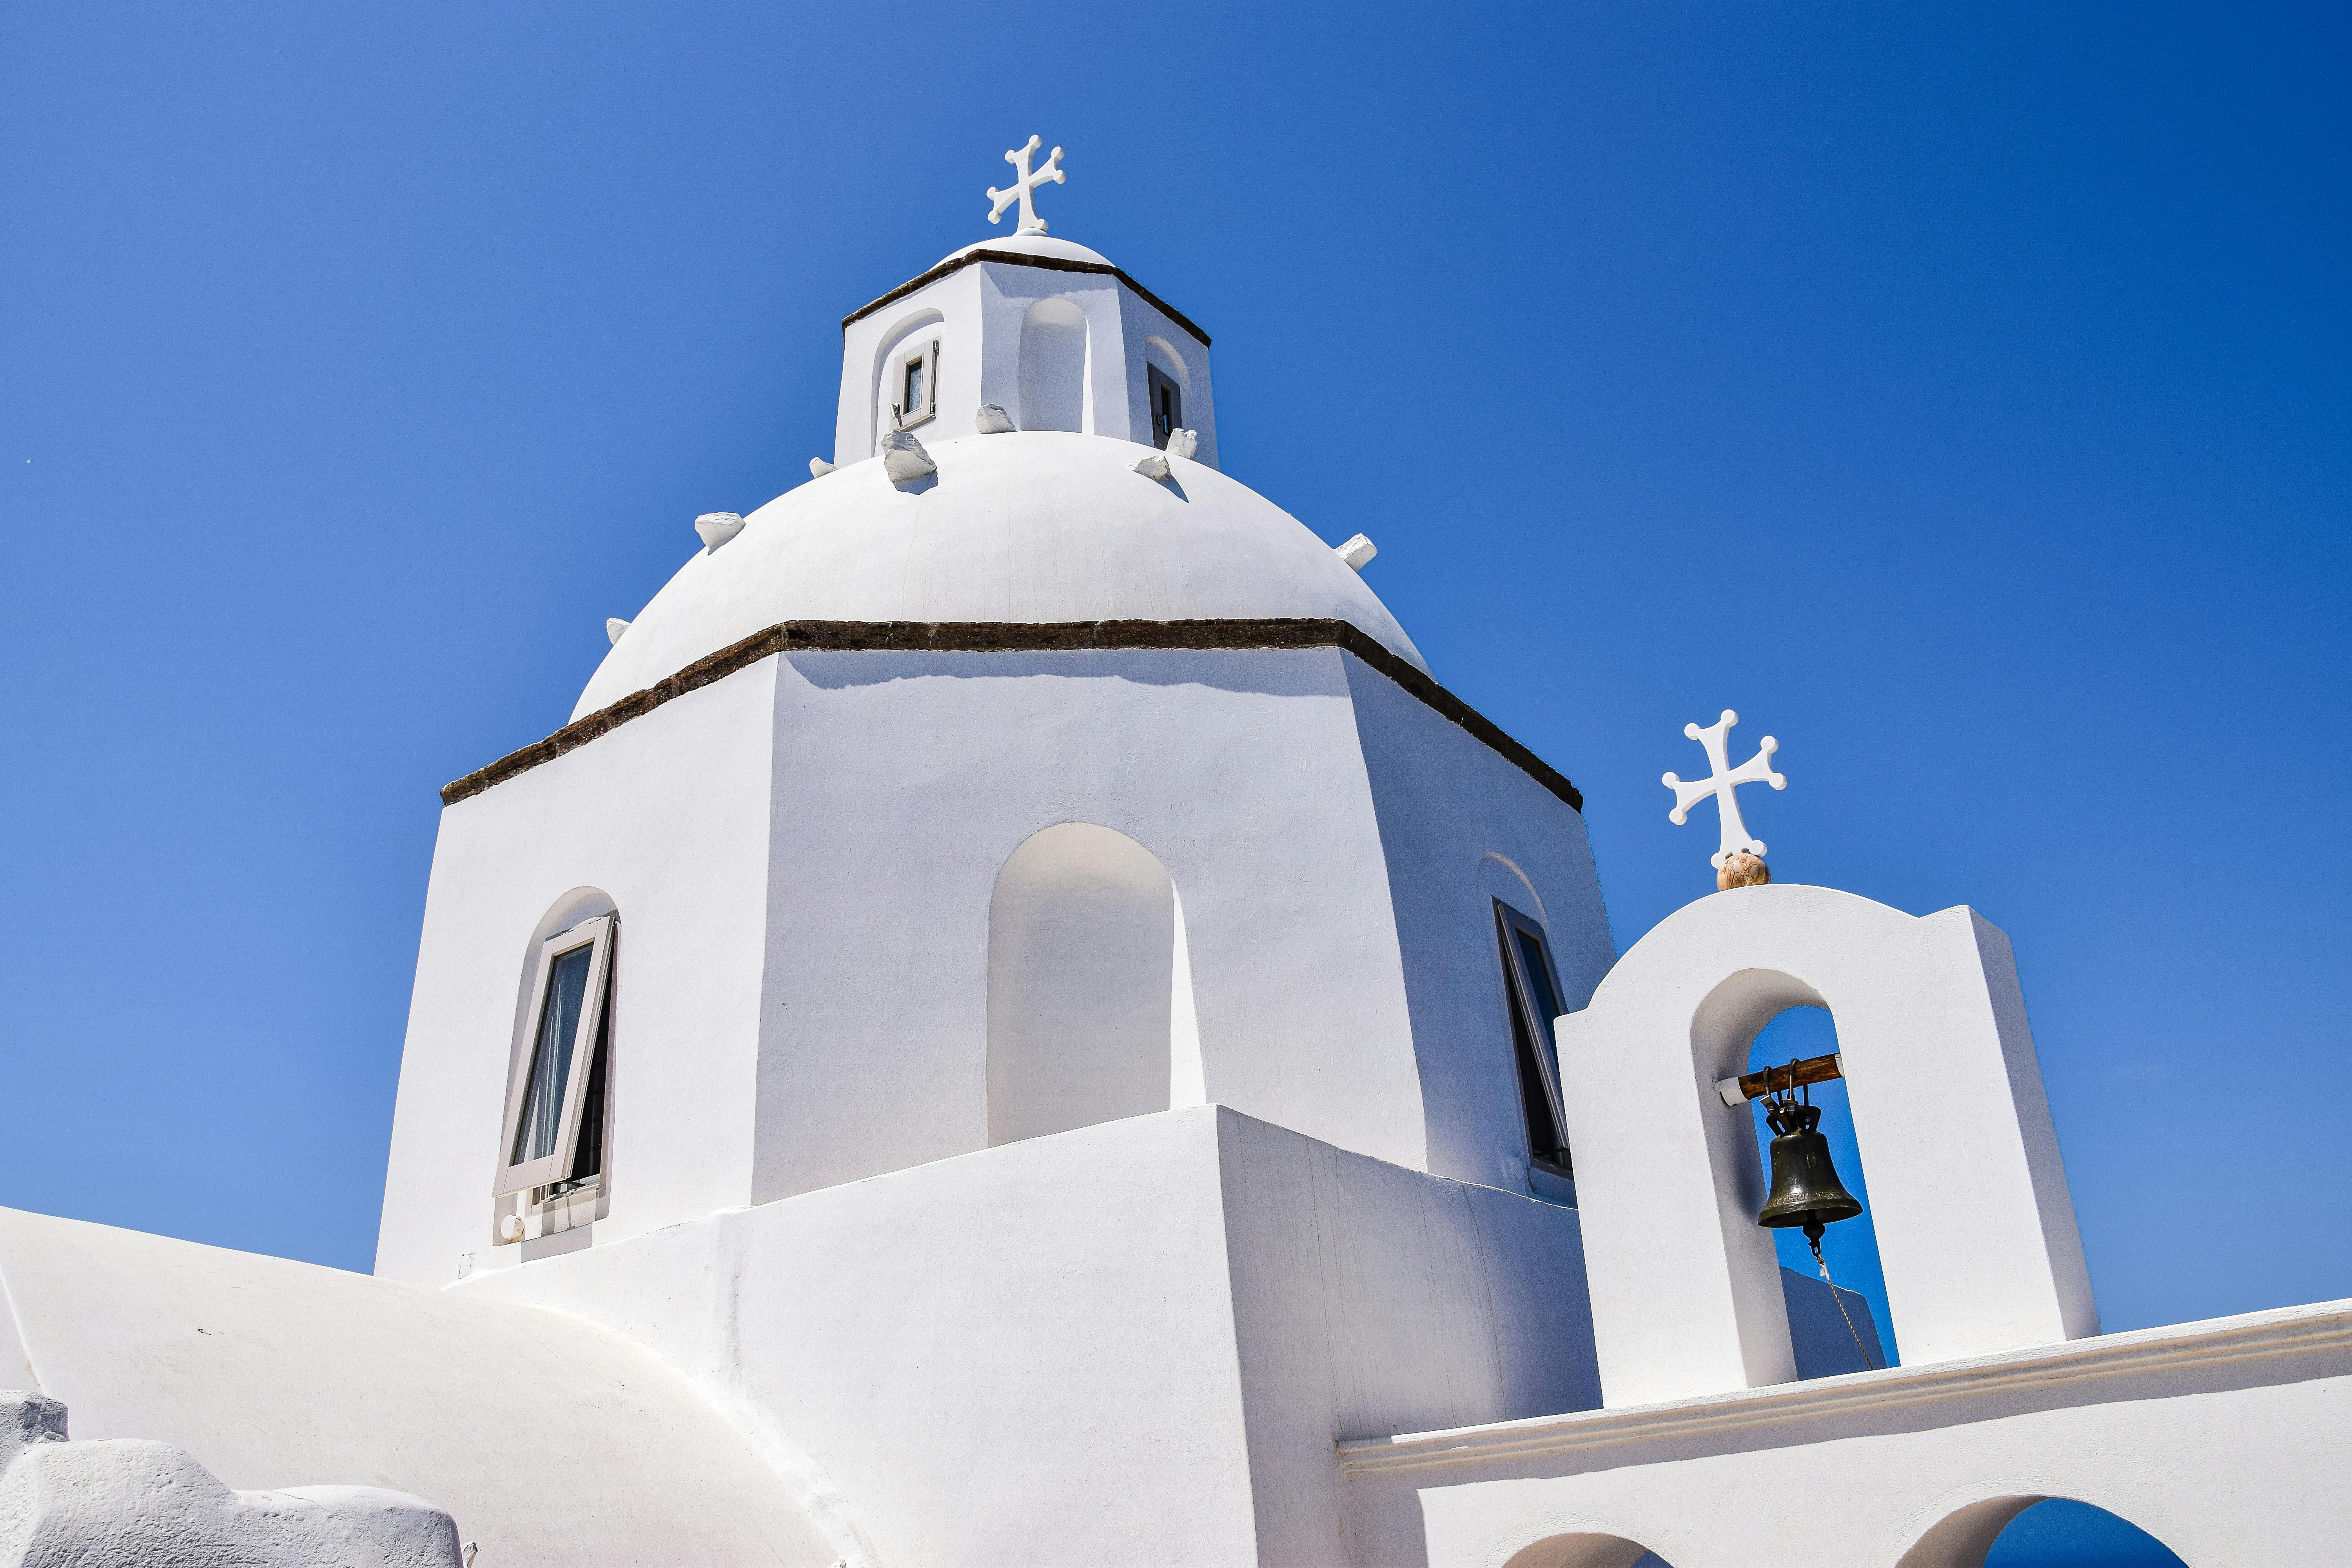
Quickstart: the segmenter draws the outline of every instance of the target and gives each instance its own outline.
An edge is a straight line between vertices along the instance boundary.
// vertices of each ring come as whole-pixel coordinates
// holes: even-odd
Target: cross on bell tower
[[[1765,843],[1749,836],[1738,809],[1734,790],[1738,784],[1766,782],[1776,791],[1786,788],[1786,776],[1773,770],[1769,762],[1779,744],[1773,736],[1763,736],[1757,753],[1736,769],[1727,768],[1727,731],[1738,721],[1735,711],[1726,709],[1716,724],[1703,728],[1694,722],[1685,726],[1685,735],[1703,745],[1712,772],[1708,779],[1685,783],[1671,771],[1663,775],[1662,784],[1675,791],[1677,802],[1668,816],[1676,826],[1685,823],[1689,808],[1712,795],[1717,803],[1721,831],[1720,848],[1709,860],[1719,873],[1733,856],[1747,855],[1760,858],[1766,852]]]
[[[1041,144],[1041,138],[1033,134],[1024,147],[1004,153],[1004,159],[1015,167],[1016,178],[1013,186],[1003,190],[991,186],[987,193],[992,204],[988,221],[993,224],[999,221],[1007,205],[1018,199],[1020,214],[1016,233],[1046,233],[1047,224],[1035,214],[1032,188],[1044,183],[1064,184],[1066,176],[1058,163],[1064,153],[1060,146],[1053,148],[1044,166],[1032,173],[1029,159]]]

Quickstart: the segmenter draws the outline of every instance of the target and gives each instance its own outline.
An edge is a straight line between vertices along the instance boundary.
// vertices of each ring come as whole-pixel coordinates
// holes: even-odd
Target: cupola
[[[1193,459],[1213,468],[1218,465],[1207,334],[1094,249],[1050,237],[1034,210],[1033,186],[1061,178],[1058,147],[1042,170],[1030,171],[1035,139],[1005,155],[1016,171],[1014,187],[998,193],[993,222],[1017,196],[1023,216],[1017,233],[966,247],[845,318],[841,391],[833,463],[841,466],[868,458],[885,434],[904,428],[926,444],[975,433],[978,411],[986,405],[1003,410],[1015,430],[1087,433],[1165,448],[1177,429],[1196,433]]]

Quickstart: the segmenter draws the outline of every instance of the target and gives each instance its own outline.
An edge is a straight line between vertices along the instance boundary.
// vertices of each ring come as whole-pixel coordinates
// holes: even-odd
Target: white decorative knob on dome
[[[745,525],[745,521],[740,515],[730,512],[713,512],[699,515],[695,521],[695,530],[705,544],[706,552],[714,552],[740,533]]]
[[[1174,458],[1192,458],[1197,451],[1198,438],[1196,431],[1186,429],[1175,429],[1171,432],[1166,446],[1168,455]]]
[[[976,410],[975,426],[979,434],[992,434],[1012,433],[1015,428],[1015,425],[1009,414],[1001,405],[983,404]]]
[[[632,623],[627,620],[616,617],[608,617],[605,625],[610,643],[616,645],[625,632],[628,630]]]
[[[1335,552],[1345,564],[1359,574],[1377,555],[1377,547],[1367,536],[1360,532],[1335,548]]]
[[[1152,480],[1164,480],[1170,478],[1171,470],[1166,456],[1159,451],[1152,451],[1135,462],[1134,471]]]
[[[937,472],[937,465],[919,441],[909,433],[899,430],[887,433],[879,444],[886,473],[892,484],[906,484]]]
[[[835,465],[818,457],[812,457],[809,462],[809,468],[812,478],[821,478],[834,470]]]

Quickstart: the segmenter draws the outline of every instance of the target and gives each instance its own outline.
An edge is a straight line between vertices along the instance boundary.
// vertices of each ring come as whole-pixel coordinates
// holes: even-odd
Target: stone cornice
[[[2337,1363],[2330,1375],[2352,1375],[2352,1301],[2339,1301],[2113,1335],[1967,1360],[1854,1373],[1654,1405],[1580,1412],[1467,1428],[1343,1442],[1337,1447],[1343,1469],[1349,1478],[1475,1464],[1509,1464],[1607,1445],[1698,1435],[1822,1416],[1875,1412],[1925,1402],[2048,1390],[2054,1384],[2082,1383],[2256,1359],[2331,1357]]]
[[[1352,655],[1442,716],[1457,724],[1580,813],[1584,798],[1568,779],[1435,681],[1347,621],[1315,618],[1165,620],[1118,620],[1071,623],[907,623],[788,621],[755,634],[442,788],[444,805],[455,805],[588,742],[638,716],[769,657],[788,652],[864,651],[949,652],[1048,652],[1136,649],[1228,650],[1336,647]]]
[[[843,332],[859,320],[933,282],[975,263],[987,262],[1062,271],[1103,275],[1116,279],[1206,347],[1212,346],[1208,335],[1190,320],[1114,265],[982,248],[953,257],[877,299],[843,319]]]

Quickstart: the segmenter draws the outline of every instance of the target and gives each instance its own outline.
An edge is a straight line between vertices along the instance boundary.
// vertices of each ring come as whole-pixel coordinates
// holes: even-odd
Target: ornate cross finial
[[[1041,144],[1041,139],[1034,133],[1024,147],[1004,153],[1005,160],[1015,167],[1016,179],[1013,186],[1002,191],[992,186],[987,193],[992,204],[989,220],[992,224],[999,221],[1007,205],[1018,200],[1020,214],[1016,233],[1046,233],[1047,224],[1036,216],[1032,192],[1035,185],[1049,182],[1062,184],[1066,176],[1057,163],[1064,153],[1060,146],[1053,148],[1044,166],[1032,174],[1029,163],[1030,156]]]
[[[1704,781],[1685,784],[1673,771],[1663,774],[1662,783],[1675,791],[1677,802],[1668,817],[1676,826],[1685,824],[1689,808],[1712,794],[1717,799],[1721,827],[1721,847],[1710,859],[1710,865],[1721,873],[1730,857],[1745,854],[1761,858],[1767,846],[1748,835],[1738,807],[1734,788],[1743,783],[1768,782],[1774,790],[1785,789],[1786,776],[1772,770],[1769,760],[1777,750],[1777,740],[1769,735],[1762,738],[1758,752],[1736,770],[1726,770],[1727,731],[1738,721],[1736,712],[1726,709],[1716,724],[1703,729],[1695,723],[1685,725],[1685,736],[1701,742],[1710,763],[1711,776]]]

